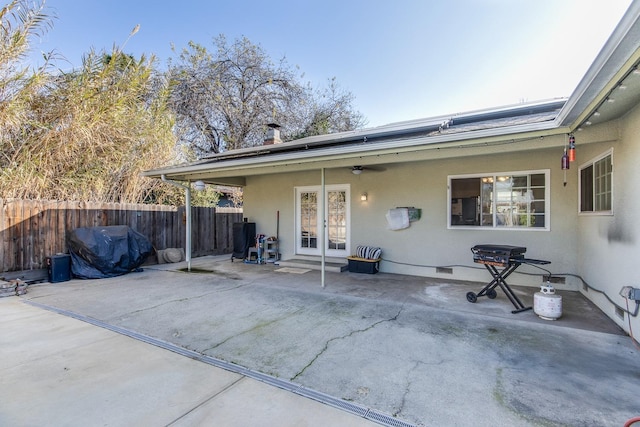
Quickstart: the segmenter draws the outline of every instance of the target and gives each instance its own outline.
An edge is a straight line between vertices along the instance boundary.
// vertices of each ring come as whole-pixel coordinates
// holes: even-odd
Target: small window
[[[537,171],[497,173],[469,176],[449,177],[450,208],[449,223],[450,228],[463,227],[481,227],[505,229],[549,229],[548,207],[549,195],[549,170]]]
[[[612,161],[612,149],[602,155],[588,162],[580,167],[579,178],[580,197],[579,206],[581,213],[587,213],[612,214],[612,174],[613,170]]]

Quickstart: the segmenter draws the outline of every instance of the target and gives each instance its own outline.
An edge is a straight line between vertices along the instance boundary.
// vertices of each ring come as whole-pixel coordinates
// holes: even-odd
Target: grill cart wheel
[[[472,303],[474,303],[477,301],[477,297],[475,293],[473,292],[468,292],[466,295],[467,300]]]
[[[491,289],[487,291],[487,297],[490,299],[495,299],[497,297],[497,293],[495,289]]]

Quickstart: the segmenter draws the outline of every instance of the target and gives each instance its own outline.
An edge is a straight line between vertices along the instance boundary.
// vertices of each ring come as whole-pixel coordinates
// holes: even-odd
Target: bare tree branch
[[[246,38],[242,38],[229,45],[222,34],[213,41],[215,50],[211,55],[205,47],[192,42],[180,54],[178,63],[170,65],[170,74],[173,81],[171,103],[177,117],[177,126],[181,128],[180,134],[199,156],[233,149],[249,147],[262,144],[267,123],[277,122],[293,137],[306,136],[354,129],[365,124],[362,116],[352,108],[353,95],[339,90],[334,78],[327,89],[315,92],[308,86],[302,84],[284,58],[275,65],[261,48],[253,44]]]

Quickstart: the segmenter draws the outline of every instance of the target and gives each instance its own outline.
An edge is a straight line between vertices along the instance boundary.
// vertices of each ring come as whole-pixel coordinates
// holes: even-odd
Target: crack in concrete
[[[189,300],[201,298],[209,295],[216,292],[208,292],[197,296],[175,299],[163,302],[159,304],[152,306],[146,307],[136,310],[129,312],[128,315],[136,314],[142,312],[160,307],[177,302],[189,301]]]
[[[294,381],[300,376],[325,352],[333,341],[345,339],[350,337],[357,333],[367,332],[375,327],[380,324],[397,320],[403,310],[404,306],[401,306],[397,314],[392,317],[387,319],[383,319],[376,322],[363,329],[354,330],[347,334],[342,336],[332,338],[327,341],[324,346],[316,356],[304,367],[289,380]]]
[[[284,316],[270,320],[270,321],[256,325],[251,328],[230,336],[222,341],[209,348],[202,350],[202,355],[209,351],[215,349],[220,346],[224,344],[232,339],[251,332],[256,330],[273,324],[289,318],[299,313],[305,309],[300,307],[299,309]]]
[[[414,371],[417,369],[420,364],[420,361],[415,361],[413,367],[407,372],[406,381],[406,386],[403,394],[401,400],[399,407],[396,411],[394,411],[392,415],[395,417],[399,417],[403,410],[406,402],[406,398],[410,391],[412,383],[411,379]]]
[[[407,397],[413,384],[412,378],[414,377],[414,372],[422,365],[441,365],[445,362],[442,359],[438,361],[433,363],[425,363],[424,361],[416,360],[413,365],[408,371],[406,377],[406,386],[399,405],[398,409],[391,414],[395,417],[400,417],[404,409],[406,402]]]
[[[219,289],[214,290],[195,296],[188,297],[169,300],[153,306],[146,307],[136,310],[129,312],[128,315],[138,314],[145,311],[154,309],[170,304],[177,302],[182,302],[197,299],[221,292],[225,292],[235,290],[242,287],[248,286],[248,284],[241,284],[231,288]]]

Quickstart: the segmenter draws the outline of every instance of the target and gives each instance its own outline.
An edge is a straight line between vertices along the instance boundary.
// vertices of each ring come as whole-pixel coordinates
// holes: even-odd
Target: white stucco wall
[[[380,172],[366,171],[360,175],[352,175],[348,168],[326,169],[326,184],[351,184],[352,251],[360,244],[383,247],[383,260],[380,271],[395,273],[462,280],[489,281],[489,274],[482,265],[473,263],[470,248],[476,244],[489,243],[527,246],[527,257],[552,261],[548,268],[553,273],[566,273],[577,274],[577,168],[569,170],[567,187],[563,187],[563,173],[560,169],[561,149],[553,148],[523,153],[496,154],[485,156],[455,158],[384,165],[387,170]],[[535,170],[550,169],[551,199],[551,231],[529,230],[447,229],[448,176],[452,175]],[[258,232],[273,236],[276,232],[276,213],[280,210],[280,250],[284,259],[294,256],[294,211],[295,203],[294,186],[320,185],[320,169],[307,172],[275,174],[258,177],[248,177],[245,192],[245,217],[257,223]],[[422,209],[422,219],[412,223],[410,228],[398,231],[388,231],[385,214],[389,209],[400,206],[412,206]],[[544,271],[528,266],[522,266],[510,278],[509,283],[535,286],[539,286]],[[560,289],[579,289],[579,280],[568,276],[566,285],[556,285]],[[438,266],[453,267],[453,274],[435,272]],[[368,192],[368,201],[360,202],[361,192]]]
[[[640,287],[640,221],[637,217],[640,210],[640,108],[636,108],[619,121],[617,129],[619,140],[612,142],[590,144],[580,149],[581,160],[587,161],[613,147],[613,215],[601,216],[580,215],[578,219],[578,269],[586,282],[594,288],[606,293],[613,303],[603,294],[592,290],[582,291],[608,315],[628,332],[628,316],[616,314],[614,303],[626,310],[626,300],[618,294],[623,286]],[[637,318],[631,317],[633,329],[640,330],[640,323]],[[633,311],[636,303],[630,302],[629,308]]]

